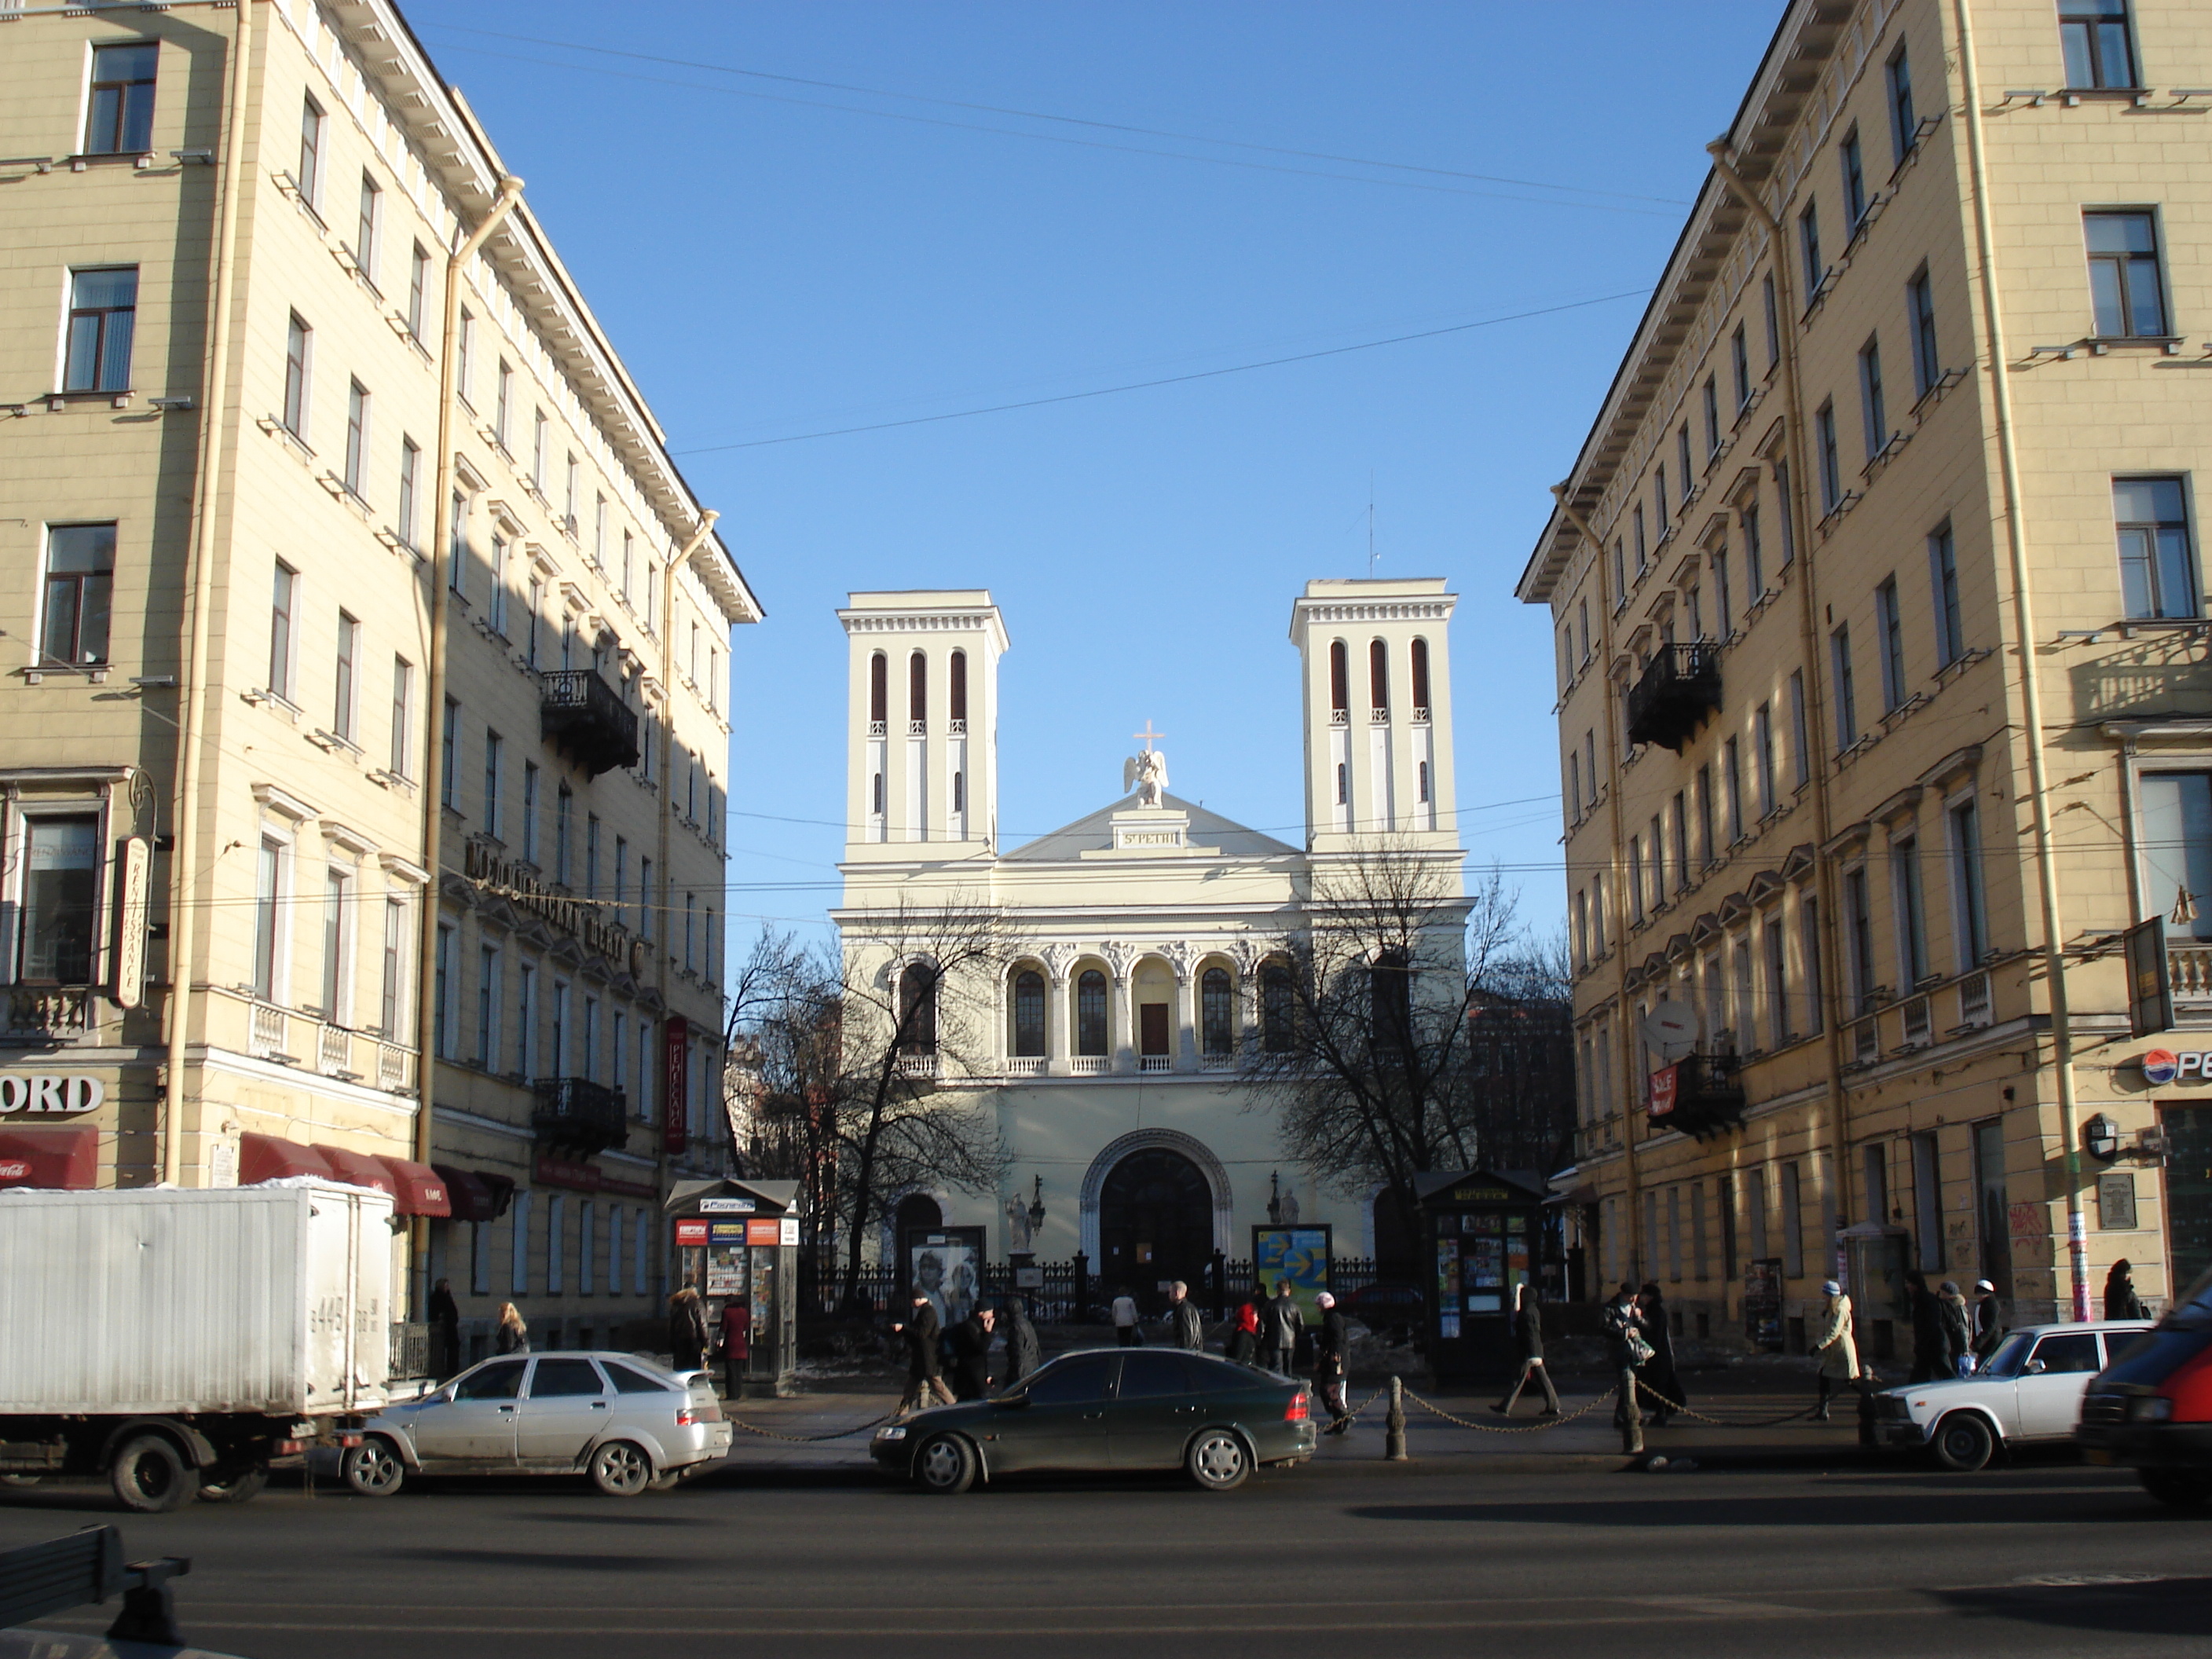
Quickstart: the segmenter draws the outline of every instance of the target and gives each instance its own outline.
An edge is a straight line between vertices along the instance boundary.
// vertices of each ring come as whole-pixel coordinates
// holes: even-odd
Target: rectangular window
[[[1780,1172],[1780,1192],[1784,1275],[1788,1279],[1801,1279],[1804,1273],[1802,1193],[1799,1164],[1792,1162],[1783,1164]]]
[[[1705,438],[1708,456],[1717,453],[1720,447],[1721,433],[1717,377],[1710,374],[1705,381],[1702,392]]]
[[[1923,264],[1908,283],[1908,309],[1917,396],[1925,396],[1942,377],[1943,373],[1938,352],[1931,279],[1927,267]]]
[[[599,1045],[598,1039],[599,1012],[599,999],[587,994],[583,999],[581,1018],[581,1059],[579,1075],[596,1081],[599,1076]]]
[[[458,931],[451,925],[441,924],[437,929],[434,961],[434,1052],[441,1058],[453,1059],[458,1036],[458,988],[454,960]]]
[[[21,820],[21,881],[15,978],[20,981],[88,985],[91,981],[100,912],[100,821],[96,816],[26,816]]]
[[[1695,795],[1698,827],[1698,850],[1702,866],[1711,866],[1717,855],[1717,840],[1711,766],[1700,765],[1695,777]]]
[[[552,989],[548,1030],[547,1075],[556,1077],[570,1076],[568,1048],[571,985],[556,979]]]
[[[419,546],[417,495],[421,467],[421,451],[411,439],[403,435],[396,519],[394,531],[403,544],[411,550]]]
[[[1781,555],[1779,564],[1786,569],[1794,561],[1796,552],[1794,510],[1791,497],[1791,478],[1789,465],[1778,460],[1773,466],[1779,504],[1778,526]]]
[[[537,967],[527,962],[519,963],[517,1018],[515,1036],[514,1074],[526,1079],[532,1077],[532,1046],[535,1036],[536,991]]]
[[[1818,900],[1808,896],[1801,904],[1801,971],[1808,1020],[1805,1034],[1817,1035],[1824,1029],[1825,1010],[1820,953],[1820,933]]]
[[[541,771],[536,763],[526,761],[523,768],[522,789],[521,856],[525,862],[535,865],[538,856],[538,806]]]
[[[2174,908],[2180,909],[2185,894],[2191,900],[2212,893],[2212,775],[2201,772],[2146,773],[2141,777],[2139,841],[2145,908],[2154,913],[2168,907],[2166,895],[2172,894]],[[2169,935],[2212,936],[2212,903],[2206,903],[2193,923],[2167,923]]]
[[[370,395],[356,379],[349,382],[347,425],[342,480],[346,489],[357,498],[363,495],[364,476]]]
[[[615,839],[613,872],[613,885],[611,896],[614,919],[619,921],[627,899],[629,845],[626,836],[617,835]]]
[[[1848,749],[1857,741],[1859,732],[1856,715],[1851,653],[1848,624],[1836,629],[1832,635],[1832,659],[1835,684],[1837,747],[1840,750]]]
[[[1762,702],[1754,711],[1753,728],[1758,807],[1761,817],[1771,815],[1778,805],[1776,760],[1771,705]]]
[[[565,455],[564,512],[563,526],[571,537],[576,536],[580,529],[578,513],[580,471],[579,459],[572,453]]]
[[[295,312],[289,318],[282,420],[284,427],[303,443],[306,440],[308,403],[308,380],[313,331]]]
[[[403,1042],[404,998],[404,967],[408,941],[407,906],[402,898],[387,896],[384,908],[385,924],[382,947],[380,1033],[386,1041]]]
[[[468,549],[465,529],[466,499],[461,491],[454,490],[450,498],[450,534],[448,551],[449,590],[457,595],[465,596]]]
[[[1893,902],[1896,911],[1901,988],[1910,990],[1928,976],[1929,971],[1922,878],[1917,837],[1904,837],[1892,844]]]
[[[565,1195],[556,1193],[549,1194],[546,1207],[546,1291],[549,1297],[565,1294],[565,1254],[566,1237]]]
[[[456,378],[457,395],[461,402],[473,409],[473,372],[475,335],[475,317],[464,305],[459,310],[459,333],[456,351]]]
[[[491,1252],[492,1231],[490,1224],[483,1222],[467,1223],[470,1248],[470,1279],[471,1293],[479,1296],[489,1295],[491,1279]]]
[[[1873,947],[1869,887],[1865,870],[1862,866],[1844,873],[1843,895],[1848,992],[1855,1014],[1863,1014],[1872,1006],[1876,981]]]
[[[1725,742],[1723,749],[1723,774],[1728,831],[1731,843],[1742,838],[1747,833],[1739,739],[1731,735]]]
[[[1796,786],[1801,787],[1809,781],[1811,760],[1807,700],[1802,670],[1792,672],[1790,681],[1791,732]]]
[[[544,410],[533,410],[532,477],[533,486],[541,498],[546,494],[549,459],[550,422]]]
[[[1815,414],[1816,441],[1823,514],[1832,514],[1841,503],[1844,489],[1841,477],[1839,451],[1832,401],[1823,403]]]
[[[338,615],[334,679],[333,734],[349,744],[355,740],[357,720],[357,696],[356,667],[358,658],[360,625],[358,620],[342,610]]]
[[[1694,487],[1694,474],[1692,456],[1692,445],[1689,422],[1686,418],[1680,426],[1677,434],[1677,457],[1680,487],[1683,501],[1686,501]]]
[[[1581,783],[1580,757],[1578,751],[1571,751],[1568,757],[1568,779],[1567,799],[1569,819],[1570,823],[1580,823],[1583,811]]]
[[[1727,544],[1722,539],[1711,550],[1710,556],[1714,579],[1718,637],[1725,641],[1734,632],[1735,598],[1731,582]]]
[[[2126,0],[2060,0],[2059,10],[2067,87],[2081,88],[2132,88],[2141,84],[2135,62]]]
[[[370,284],[374,289],[381,211],[381,189],[367,171],[362,174],[355,254],[356,262]]]
[[[71,272],[70,306],[66,322],[63,392],[125,392],[131,389],[138,270],[136,265],[79,270]]]
[[[294,629],[298,580],[297,573],[281,560],[275,562],[272,592],[268,690],[281,698],[290,701],[295,668],[295,644]]]
[[[684,901],[684,970],[687,974],[696,971],[695,945],[695,896],[687,892]]]
[[[1636,551],[1636,570],[1640,579],[1648,568],[1648,552],[1644,507],[1639,501],[1634,506],[1632,515],[1632,531]]]
[[[1746,325],[1739,323],[1731,335],[1730,351],[1735,406],[1739,412],[1749,404],[1752,388],[1749,367]]]
[[[429,255],[418,241],[413,244],[410,261],[410,275],[407,308],[407,325],[410,336],[419,343],[422,337],[425,318],[426,293],[429,265]]]
[[[1858,359],[1866,454],[1870,463],[1888,442],[1889,430],[1887,418],[1878,337],[1870,337],[1861,349]]]
[[[562,783],[557,791],[556,802],[555,849],[555,881],[566,887],[570,882],[571,846],[574,796],[568,784]]]
[[[411,746],[413,680],[414,668],[405,658],[395,656],[392,672],[392,730],[390,770],[399,779],[413,778]]]
[[[2191,617],[2198,615],[2197,585],[2183,482],[2179,477],[2115,478],[2112,487],[2123,596],[2126,616],[2131,618]]]
[[[1669,511],[1666,467],[1662,462],[1655,468],[1654,495],[1656,526],[1662,538],[1669,526]]]
[[[1799,218],[1800,240],[1805,289],[1808,301],[1820,287],[1826,270],[1821,258],[1816,200],[1808,202]]]
[[[1977,802],[1970,799],[1948,809],[1954,926],[1960,946],[1957,970],[1964,973],[1978,965],[1989,950]]]
[[[495,397],[494,429],[495,441],[502,450],[509,448],[514,372],[508,362],[502,358],[498,361],[495,374]]]
[[[1625,550],[1623,540],[1617,537],[1613,548],[1613,568],[1615,611],[1625,605],[1627,596]]]
[[[457,811],[457,775],[459,703],[454,698],[447,697],[442,719],[441,783],[441,799],[443,807]]]
[[[82,152],[88,155],[149,153],[152,146],[151,130],[159,55],[158,42],[141,41],[98,46],[94,49]]]
[[[1855,234],[1864,217],[1868,204],[1861,141],[1857,129],[1855,125],[1843,139],[1838,150],[1841,170],[1846,224]]]
[[[1790,1040],[1791,1025],[1788,1003],[1785,933],[1777,917],[1770,914],[1764,926],[1762,938],[1765,951],[1770,1046],[1778,1049]]]
[[[484,748],[483,822],[486,834],[496,839],[500,834],[501,775],[503,756],[503,737],[497,732],[487,728]]]
[[[2155,216],[2148,210],[2086,212],[2083,216],[2095,333],[2101,337],[2162,337],[2170,333],[2160,275]]]
[[[1914,146],[1917,125],[1914,109],[1908,53],[1905,46],[1901,42],[1887,61],[1886,76],[1888,110],[1892,127],[1893,165],[1901,165]]]
[[[606,556],[608,540],[607,501],[604,495],[595,495],[595,504],[592,558],[595,566],[604,572],[606,568]]]
[[[586,818],[584,880],[584,894],[586,898],[596,898],[598,895],[601,841],[600,820],[596,813],[590,813]]]
[[[1628,884],[1633,919],[1640,923],[1645,914],[1645,901],[1641,842],[1638,836],[1631,836],[1627,851]]]
[[[595,1206],[591,1200],[580,1200],[578,1203],[578,1294],[588,1296],[594,1292]]]
[[[475,1063],[481,1070],[492,1070],[499,1050],[498,1016],[501,1002],[500,982],[500,953],[496,947],[486,945],[480,948]]]
[[[1928,544],[1939,667],[1948,667],[1964,654],[1963,631],[1953,527],[1948,520],[1928,537]]]
[[[526,1189],[514,1194],[512,1200],[511,1259],[510,1291],[516,1296],[527,1296],[531,1288],[530,1261],[531,1238],[530,1212],[532,1194]]]
[[[264,836],[260,842],[256,869],[254,951],[252,987],[254,996],[263,1002],[274,1002],[278,995],[281,917],[285,849],[278,841]]]
[[[507,569],[509,543],[505,535],[495,531],[491,538],[490,561],[486,594],[487,623],[494,632],[504,636],[507,630]]]
[[[42,663],[76,665],[104,664],[108,660],[117,526],[108,523],[49,526],[40,640]]]
[[[1881,582],[1875,591],[1884,712],[1893,712],[1904,703],[1907,696],[1901,613],[1896,582],[1893,576]]]
[[[295,180],[302,197],[312,208],[319,204],[326,122],[324,111],[311,95],[303,99],[297,166]]]
[[[1747,595],[1750,603],[1756,605],[1765,591],[1759,509],[1755,498],[1745,502],[1739,514],[1744,536]]]
[[[641,938],[650,940],[654,937],[654,906],[656,900],[653,860],[650,857],[641,855],[639,860],[638,902],[638,932]]]
[[[1778,289],[1773,274],[1770,270],[1762,278],[1763,313],[1768,369],[1770,374],[1778,362],[1780,341]]]

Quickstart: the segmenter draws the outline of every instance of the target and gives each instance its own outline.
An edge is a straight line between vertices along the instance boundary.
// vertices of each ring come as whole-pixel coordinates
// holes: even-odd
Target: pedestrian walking
[[[902,1337],[908,1351],[908,1383],[895,1416],[902,1416],[933,1404],[954,1404],[954,1397],[942,1380],[939,1346],[943,1328],[933,1301],[929,1292],[918,1287],[913,1294],[912,1309],[906,1322],[893,1323],[893,1333]]]
[[[1286,1376],[1295,1375],[1296,1352],[1304,1329],[1303,1314],[1293,1297],[1289,1279],[1279,1280],[1276,1296],[1267,1303],[1262,1320],[1262,1348],[1265,1368]]]
[[[1226,1351],[1229,1359],[1248,1364],[1255,1363],[1259,1357],[1261,1319],[1260,1294],[1256,1290],[1253,1296],[1242,1303],[1236,1312],[1233,1327]]]
[[[1601,1315],[1601,1328],[1607,1342],[1608,1365],[1615,1375],[1617,1395],[1615,1421],[1622,1435],[1624,1453],[1633,1454],[1643,1452],[1642,1415],[1637,1391],[1637,1368],[1651,1356],[1652,1349],[1644,1336],[1637,1303],[1637,1287],[1624,1282]]]
[[[1639,1293],[1638,1307],[1647,1340],[1653,1349],[1653,1356],[1639,1370],[1639,1389],[1652,1397],[1654,1424],[1662,1426],[1686,1405],[1686,1395],[1677,1372],[1672,1343],[1673,1334],[1659,1284],[1647,1281]]]
[[[1955,1281],[1944,1280],[1939,1288],[1938,1300],[1943,1334],[1947,1376],[1961,1376],[1971,1374],[1972,1347],[1971,1314]]]
[[[979,1307],[953,1327],[950,1335],[953,1352],[952,1386],[956,1399],[963,1401],[985,1399],[989,1392],[989,1353],[994,1315],[990,1309]]]
[[[1168,1319],[1169,1333],[1172,1346],[1187,1352],[1200,1352],[1204,1351],[1204,1322],[1197,1306],[1189,1299],[1188,1283],[1177,1279],[1170,1285],[1170,1304]]]
[[[750,1364],[750,1334],[752,1316],[748,1299],[741,1296],[733,1296],[725,1304],[720,1322],[721,1349],[726,1375],[726,1397],[738,1398],[743,1376]]]
[[[1513,1330],[1522,1357],[1517,1376],[1504,1400],[1492,1407],[1500,1414],[1510,1415],[1519,1395],[1533,1376],[1540,1386],[1547,1401],[1541,1416],[1554,1417],[1560,1413],[1559,1400],[1544,1361],[1540,1293],[1534,1284],[1524,1281],[1516,1289]]]
[[[1315,1340],[1313,1382],[1316,1395],[1328,1408],[1333,1419],[1324,1432],[1340,1436],[1347,1431],[1352,1421],[1346,1398],[1346,1366],[1348,1356],[1348,1330],[1344,1315],[1337,1309],[1334,1295],[1325,1291],[1317,1295],[1316,1304],[1322,1316]]]
[[[1982,1278],[1973,1286],[1978,1296],[1972,1310],[1973,1325],[1972,1351],[1979,1365],[1985,1365],[2006,1334],[2001,1306],[1992,1281]]]
[[[528,1327],[514,1303],[507,1302],[501,1305],[495,1340],[495,1352],[500,1355],[531,1352]]]
[[[1929,1289],[1923,1273],[1913,1269],[1905,1274],[1913,1334],[1914,1354],[1909,1384],[1932,1381],[1953,1374],[1944,1369],[1945,1347],[1940,1302]]]
[[[685,1285],[670,1296],[668,1303],[668,1332],[672,1370],[680,1373],[700,1370],[708,1345],[709,1334],[703,1304],[696,1287]]]
[[[1816,1407],[1813,1414],[1815,1421],[1831,1420],[1831,1395],[1837,1382],[1854,1383],[1861,1373],[1852,1328],[1852,1303],[1838,1281],[1830,1279],[1822,1285],[1825,1300],[1812,1349],[1818,1358]]]
[[[438,1279],[429,1298],[428,1309],[430,1342],[429,1369],[433,1379],[442,1383],[459,1370],[459,1311],[447,1279]]]
[[[1019,1384],[1037,1369],[1042,1357],[1037,1334],[1028,1316],[1024,1298],[1017,1295],[1007,1297],[1000,1305],[999,1325],[1006,1340],[1007,1371],[1001,1388],[1010,1389]]]
[[[2108,1320],[2139,1320],[2147,1317],[2143,1304],[2132,1283],[2131,1263],[2125,1258],[2116,1261],[2108,1273],[2104,1292],[2104,1317]]]
[[[1141,1345],[1141,1336],[1139,1328],[1139,1313],[1135,1301],[1127,1287],[1122,1287],[1112,1302],[1112,1317],[1118,1345],[1124,1347]]]

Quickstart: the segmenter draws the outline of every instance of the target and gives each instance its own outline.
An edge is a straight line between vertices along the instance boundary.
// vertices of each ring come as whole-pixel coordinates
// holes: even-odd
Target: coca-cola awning
[[[446,1218],[454,1213],[449,1188],[445,1177],[429,1165],[380,1154],[376,1160],[396,1182],[396,1212],[399,1215]]]
[[[494,1221],[507,1211],[515,1183],[506,1176],[452,1166],[434,1166],[434,1172],[446,1182],[450,1205],[449,1216],[455,1220],[480,1223]]]
[[[0,1188],[27,1188],[81,1190],[92,1188],[97,1183],[99,1131],[90,1127],[70,1128],[35,1128],[0,1130]]]
[[[317,1143],[313,1150],[319,1154],[330,1168],[332,1178],[346,1184],[383,1192],[398,1200],[398,1182],[391,1170],[377,1156]]]
[[[286,1140],[277,1137],[247,1132],[240,1136],[238,1178],[240,1185],[253,1185],[267,1181],[303,1176],[331,1180],[340,1179],[324,1158],[321,1149]]]

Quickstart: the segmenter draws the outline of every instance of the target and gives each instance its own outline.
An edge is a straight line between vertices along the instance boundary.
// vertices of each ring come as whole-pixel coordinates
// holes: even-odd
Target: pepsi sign
[[[2212,1051],[2185,1051],[2178,1053],[2162,1048],[2154,1048],[2145,1051],[2139,1062],[2146,1083],[2155,1087],[2174,1083],[2212,1083]]]

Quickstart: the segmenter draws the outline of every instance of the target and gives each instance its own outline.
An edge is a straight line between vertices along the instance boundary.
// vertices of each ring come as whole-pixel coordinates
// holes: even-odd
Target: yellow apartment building
[[[720,1168],[721,921],[731,629],[761,610],[665,449],[662,431],[480,126],[386,0],[15,6],[0,12],[0,1183],[212,1186],[313,1172],[387,1186],[415,1221],[399,1241],[418,1310],[433,1276],[450,1277],[474,1347],[501,1300],[516,1300],[544,1340],[590,1341],[650,1312],[665,1273],[659,1200],[674,1177]]]
[[[2197,473],[2212,454],[2212,11],[2175,0],[1791,0],[1516,590],[1549,611],[1558,647],[1559,740],[1581,1097],[1577,1160],[1558,1183],[1582,1244],[1586,1294],[1628,1279],[1663,1283],[1685,1333],[1798,1349],[1826,1277],[1847,1281],[1872,1358],[1909,1352],[1904,1274],[1995,1283],[2014,1322],[2098,1313],[2111,1264],[2125,1258],[2154,1307],[2212,1264],[2212,681]],[[2163,916],[2164,949],[2150,932],[2131,976],[2123,935]]]

